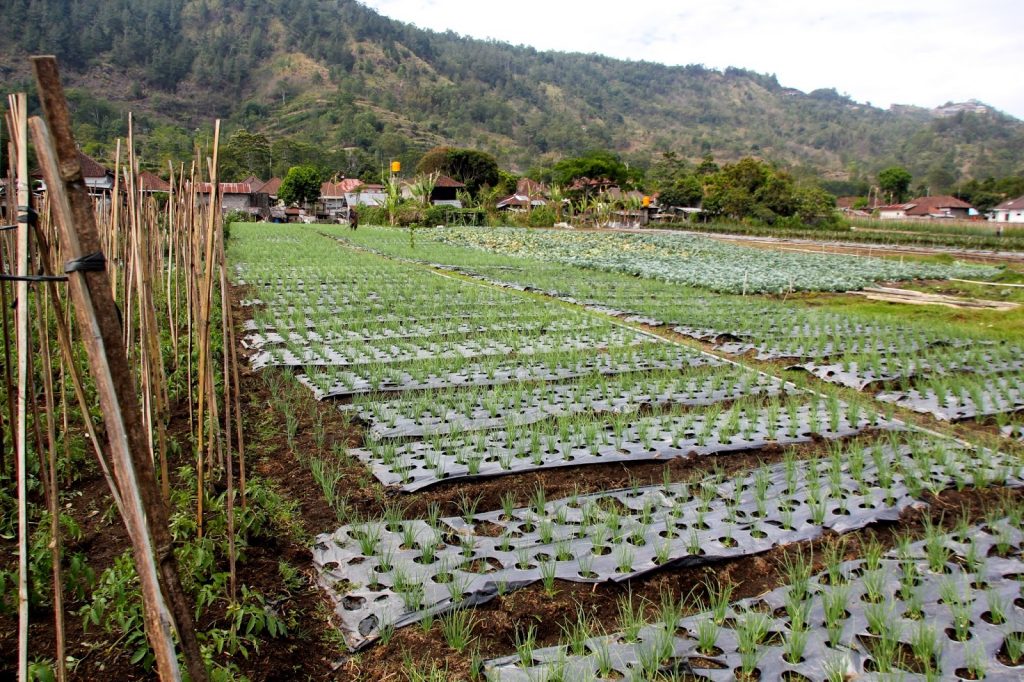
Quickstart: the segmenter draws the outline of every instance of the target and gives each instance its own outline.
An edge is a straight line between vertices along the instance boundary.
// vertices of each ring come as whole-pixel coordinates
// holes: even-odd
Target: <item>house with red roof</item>
[[[316,213],[318,217],[333,220],[347,219],[349,205],[346,199],[346,195],[351,193],[364,184],[359,178],[345,178],[335,182],[324,182],[321,186],[320,197],[316,207]]]
[[[500,210],[527,210],[548,205],[546,198],[548,189],[544,184],[527,178],[520,178],[517,183],[516,191],[511,195],[497,202],[496,208]]]
[[[169,183],[150,171],[143,171],[138,178],[138,191],[143,194],[169,193],[171,188]]]
[[[439,175],[435,181],[434,187],[430,197],[431,203],[435,205],[447,205],[459,208],[463,207],[458,197],[458,191],[465,189],[466,185],[459,181],[444,175]]]
[[[968,219],[974,209],[972,205],[955,197],[945,195],[918,197],[906,203],[882,206],[877,209],[879,218],[884,220],[889,219],[915,219],[919,220],[938,219]]]
[[[79,151],[78,155],[84,181],[91,195],[101,194],[112,191],[114,185],[114,173],[87,155]]]
[[[276,204],[278,191],[282,182],[282,178],[274,177],[263,183],[254,187],[254,192],[257,194],[267,195],[271,204]]]
[[[260,212],[258,204],[255,199],[253,190],[251,185],[247,183],[218,183],[222,214],[234,211],[242,211],[256,214]],[[196,183],[196,190],[197,198],[202,205],[208,203],[211,189],[211,183]]]

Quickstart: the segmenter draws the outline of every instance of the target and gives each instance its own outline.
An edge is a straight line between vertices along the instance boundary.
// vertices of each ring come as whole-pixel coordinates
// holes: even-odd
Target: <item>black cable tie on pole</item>
[[[17,229],[18,225],[16,224],[12,224],[14,225],[0,225],[0,232],[4,231],[8,231]]]
[[[64,263],[65,265],[64,270],[66,273],[79,272],[100,272],[106,269],[106,259],[102,251],[98,251]]]
[[[20,224],[28,224],[33,225],[37,224],[38,214],[34,209],[29,206],[18,206],[17,210],[19,213],[16,222]]]

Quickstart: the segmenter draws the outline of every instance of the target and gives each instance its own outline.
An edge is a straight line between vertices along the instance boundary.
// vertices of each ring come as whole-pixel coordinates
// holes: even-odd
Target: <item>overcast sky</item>
[[[1024,0],[672,0],[512,0],[360,0],[386,16],[426,28],[547,49],[584,52],[668,64],[699,64],[718,69],[733,66],[776,75],[782,85],[807,91],[827,87],[882,108],[894,103],[931,107],[975,98],[1024,119]]]

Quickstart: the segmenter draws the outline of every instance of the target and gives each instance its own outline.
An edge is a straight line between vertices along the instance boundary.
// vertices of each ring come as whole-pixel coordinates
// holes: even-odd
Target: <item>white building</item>
[[[1024,196],[1003,202],[992,209],[992,221],[1002,223],[1024,223]]]

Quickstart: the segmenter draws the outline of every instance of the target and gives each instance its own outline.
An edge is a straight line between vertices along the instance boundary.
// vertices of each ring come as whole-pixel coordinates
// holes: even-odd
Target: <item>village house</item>
[[[267,196],[271,205],[275,205],[278,201],[278,191],[282,182],[282,178],[274,177],[255,187],[254,193]]]
[[[260,215],[260,209],[251,185],[247,183],[218,183],[222,213],[228,213],[234,211],[240,211]],[[210,183],[197,183],[196,188],[197,200],[202,205],[206,205],[209,201],[211,187]]]
[[[438,175],[435,180],[434,186],[430,195],[430,203],[433,205],[445,205],[457,208],[462,208],[462,204],[457,195],[459,190],[465,188],[464,184],[456,180],[444,175]],[[411,183],[405,182],[402,186],[402,195],[404,199],[409,199],[413,198]]]
[[[993,208],[991,213],[992,217],[992,221],[1002,223],[1024,223],[1024,195],[1001,203]]]
[[[345,193],[346,206],[350,208],[358,206],[380,206],[384,204],[386,197],[383,185],[375,184],[359,184],[350,191]]]
[[[547,186],[528,178],[521,178],[517,183],[517,187],[515,193],[497,202],[496,207],[499,210],[521,211],[546,206]]]
[[[335,182],[326,182],[321,185],[320,197],[316,207],[316,214],[318,218],[324,218],[330,220],[339,220],[347,219],[349,205],[346,198],[347,194],[351,193],[364,184],[361,180],[354,178],[348,178]]]
[[[936,196],[920,197],[905,203],[882,206],[877,209],[879,219],[885,220],[902,219],[915,219],[919,220],[938,219],[968,219],[973,215],[977,215],[977,211],[968,203],[951,196],[940,195]]]
[[[150,171],[143,171],[139,176],[139,182],[138,191],[144,195],[152,195],[158,193],[170,193],[171,187],[169,183]]]
[[[84,181],[91,195],[96,196],[107,194],[114,188],[114,173],[109,170],[79,150],[78,155]]]

